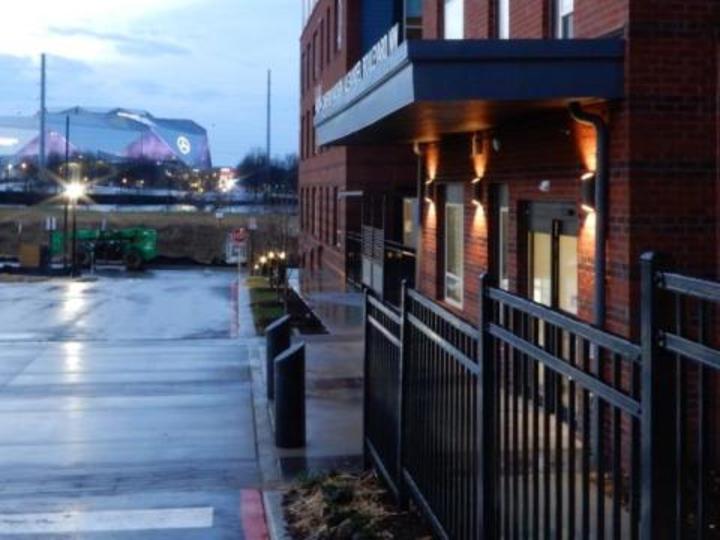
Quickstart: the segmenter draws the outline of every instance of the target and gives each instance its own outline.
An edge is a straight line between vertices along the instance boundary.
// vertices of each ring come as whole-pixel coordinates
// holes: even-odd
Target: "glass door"
[[[552,308],[561,310],[576,316],[578,309],[578,254],[578,242],[577,238],[578,222],[574,206],[559,204],[544,204],[538,203],[532,205],[529,212],[528,255],[529,296],[535,301]]]
[[[578,220],[574,205],[537,203],[529,206],[528,233],[528,256],[527,260],[528,294],[532,300],[553,309],[576,315],[578,310]],[[568,408],[568,398],[555,373],[541,365],[537,376],[540,388],[539,393],[545,407],[550,413],[557,414],[554,421],[563,421]],[[569,358],[572,338],[566,331],[550,331],[550,327],[540,321],[529,338],[537,345],[562,358]]]

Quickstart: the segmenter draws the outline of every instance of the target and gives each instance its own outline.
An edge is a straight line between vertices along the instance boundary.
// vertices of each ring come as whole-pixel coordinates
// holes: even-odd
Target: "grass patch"
[[[260,276],[252,276],[247,279],[246,283],[249,290],[252,313],[257,334],[262,334],[268,325],[285,314],[285,309],[283,304],[278,298],[278,294],[269,285],[268,278]]]
[[[340,473],[332,473],[328,475],[300,478],[285,497],[284,506],[291,536],[298,540],[409,540],[430,539],[432,535],[429,529],[416,512],[399,510],[375,475],[370,473],[359,475]]]

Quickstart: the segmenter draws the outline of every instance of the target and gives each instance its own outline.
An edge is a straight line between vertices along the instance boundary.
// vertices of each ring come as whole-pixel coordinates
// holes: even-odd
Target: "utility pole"
[[[40,114],[40,135],[39,142],[38,171],[39,179],[42,181],[45,177],[46,153],[46,53],[41,53],[41,73]]]
[[[267,99],[266,138],[266,179],[268,187],[270,187],[271,177],[271,128],[271,108],[272,86],[272,71],[268,69],[267,78]]]
[[[67,271],[68,262],[67,257],[68,225],[69,201],[66,193],[63,193],[64,199],[64,209],[63,232],[63,267],[64,271]],[[69,162],[69,151],[70,129],[70,117],[66,115],[65,136],[65,186],[69,185],[70,181]]]

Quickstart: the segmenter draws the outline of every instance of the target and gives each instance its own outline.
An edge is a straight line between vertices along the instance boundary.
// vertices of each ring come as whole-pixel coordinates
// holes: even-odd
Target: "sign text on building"
[[[328,91],[322,95],[318,95],[316,99],[315,114],[319,114],[323,111],[334,107],[350,94],[380,66],[385,62],[399,46],[399,25],[395,25],[390,31],[377,42],[353,68]]]

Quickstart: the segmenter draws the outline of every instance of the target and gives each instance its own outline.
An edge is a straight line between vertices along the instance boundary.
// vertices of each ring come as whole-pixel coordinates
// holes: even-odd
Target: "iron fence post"
[[[672,537],[673,500],[676,481],[673,474],[674,450],[675,446],[673,428],[667,421],[674,417],[673,409],[674,399],[673,387],[674,371],[672,363],[662,358],[658,322],[660,314],[658,292],[658,256],[653,253],[645,253],[641,259],[641,321],[642,383],[641,396],[642,410],[641,433],[641,540],[656,540]]]
[[[369,383],[368,370],[369,372],[368,357],[369,332],[368,315],[368,290],[366,287],[363,292],[363,312],[362,317],[364,330],[363,347],[363,429],[362,442],[363,464],[365,470],[372,469],[372,462],[367,444],[368,426],[368,405]]]
[[[477,351],[479,372],[476,419],[477,425],[477,444],[479,464],[477,493],[478,497],[477,505],[478,523],[477,539],[496,539],[496,487],[494,481],[496,464],[495,401],[495,359],[493,358],[492,339],[487,330],[488,325],[492,319],[492,305],[487,296],[487,291],[491,284],[491,277],[486,272],[479,278],[479,314]]]
[[[404,480],[403,467],[403,460],[405,448],[404,441],[404,431],[405,393],[404,389],[406,364],[409,351],[409,333],[407,330],[406,317],[407,299],[407,281],[403,279],[401,287],[400,312],[401,319],[400,334],[400,340],[401,346],[398,357],[399,361],[398,378],[399,399],[398,403],[399,407],[398,415],[397,438],[397,472],[396,485],[398,489],[399,504],[403,508],[408,507],[408,500],[407,491]]]

